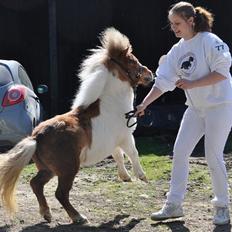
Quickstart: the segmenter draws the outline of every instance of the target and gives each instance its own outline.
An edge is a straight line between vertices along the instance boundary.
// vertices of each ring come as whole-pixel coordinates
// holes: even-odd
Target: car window
[[[5,64],[0,64],[0,86],[3,86],[13,81],[12,76],[10,72],[7,67],[8,66],[3,65]]]
[[[19,66],[18,70],[18,74],[19,78],[21,81],[21,83],[29,88],[33,91],[34,91],[32,84],[25,70],[22,66]]]

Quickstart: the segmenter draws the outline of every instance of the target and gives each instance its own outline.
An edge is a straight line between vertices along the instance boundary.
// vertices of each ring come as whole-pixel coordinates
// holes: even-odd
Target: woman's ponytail
[[[209,33],[212,29],[214,18],[213,14],[204,8],[199,6],[197,7],[195,7],[195,11],[194,24],[195,22],[194,31],[196,32],[200,32],[209,31]]]

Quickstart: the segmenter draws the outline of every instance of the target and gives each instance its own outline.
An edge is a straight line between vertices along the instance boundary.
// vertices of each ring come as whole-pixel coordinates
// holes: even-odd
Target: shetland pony
[[[147,84],[151,82],[153,77],[151,71],[146,67],[140,64],[138,60],[132,53],[131,45],[128,38],[113,28],[108,28],[101,34],[100,38],[101,46],[92,50],[91,55],[84,60],[80,68],[79,76],[81,83],[79,90],[76,95],[70,111],[62,115],[58,115],[39,124],[33,131],[31,136],[24,139],[7,153],[0,155],[0,188],[3,204],[10,213],[14,213],[16,209],[15,194],[15,187],[19,176],[24,166],[28,164],[32,158],[35,163],[39,172],[31,179],[30,184],[38,200],[41,215],[49,222],[51,221],[51,213],[43,192],[44,186],[53,176],[58,176],[58,184],[55,195],[73,222],[80,224],[87,223],[87,218],[76,211],[69,201],[69,194],[76,174],[81,166],[86,166],[93,165],[110,155],[112,155],[117,164],[119,177],[125,181],[130,181],[131,179],[123,163],[123,154],[126,153],[130,159],[136,177],[146,182],[146,177],[140,164],[138,154],[132,133],[135,127],[129,128],[126,125],[125,113],[133,109],[133,101],[134,97],[133,88],[139,84]]]

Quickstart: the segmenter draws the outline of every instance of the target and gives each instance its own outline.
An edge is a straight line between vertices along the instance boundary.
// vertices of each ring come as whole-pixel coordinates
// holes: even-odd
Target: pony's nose
[[[153,81],[154,77],[152,71],[147,68],[146,66],[142,66],[143,70],[143,80],[148,83],[152,81]]]
[[[149,82],[153,81],[153,75],[149,75],[151,76],[146,76],[144,77],[144,81]]]
[[[154,80],[154,76],[152,72],[149,70],[149,75],[144,78],[148,81],[150,81],[148,80],[153,81]]]

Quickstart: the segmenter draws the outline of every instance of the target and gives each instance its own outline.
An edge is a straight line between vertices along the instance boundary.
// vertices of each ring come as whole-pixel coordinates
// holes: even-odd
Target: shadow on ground
[[[122,225],[121,220],[122,220],[129,217],[131,215],[117,215],[114,219],[108,222],[100,224],[99,226],[83,225],[82,226],[74,224],[68,224],[58,225],[55,227],[51,228],[48,223],[42,223],[36,224],[32,226],[27,227],[19,231],[22,232],[51,232],[69,232],[73,231],[88,232],[96,231],[107,232],[128,232],[130,231],[138,224],[143,220],[145,220],[145,218],[136,219],[134,218],[130,220],[127,224]],[[0,228],[0,232],[5,232],[9,231],[10,227],[9,226],[5,226]]]
[[[159,226],[163,225],[169,228],[170,228],[170,230],[174,232],[177,231],[185,232],[189,232],[190,231],[184,224],[186,223],[183,221],[174,221],[170,222],[159,222],[151,224],[152,227],[155,228]]]

